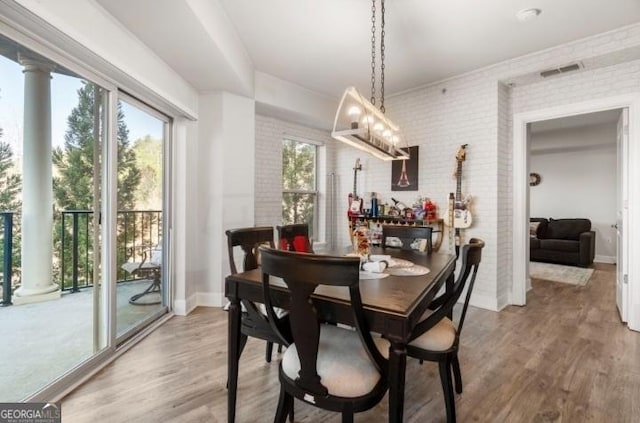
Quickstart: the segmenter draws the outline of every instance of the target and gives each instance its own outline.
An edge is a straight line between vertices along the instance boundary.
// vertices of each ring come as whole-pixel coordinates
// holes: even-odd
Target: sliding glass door
[[[122,93],[117,86],[65,61],[50,59],[43,47],[29,40],[18,42],[0,33],[0,298],[0,356],[5,359],[0,368],[0,403],[32,399],[48,401],[92,368],[109,359],[120,345],[167,311],[169,295],[167,205],[171,119],[136,99]]]
[[[118,155],[117,267],[118,276],[117,293],[117,335],[120,340],[125,339],[137,328],[151,321],[166,309],[164,292],[166,288],[164,266],[165,241],[164,178],[165,147],[168,143],[165,136],[168,132],[169,118],[128,96],[121,94],[118,104],[117,121]]]
[[[12,40],[0,36],[0,129],[0,205],[1,217],[2,307],[0,311],[0,355],[7,359],[0,372],[0,402],[17,401],[26,398],[65,375],[107,347],[106,325],[99,323],[107,287],[102,280],[101,246],[103,241],[99,216],[102,209],[104,151],[108,116],[108,91],[65,67]]]

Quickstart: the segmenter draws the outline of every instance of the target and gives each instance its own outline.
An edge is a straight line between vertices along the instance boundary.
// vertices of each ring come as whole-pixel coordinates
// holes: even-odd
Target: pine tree
[[[21,203],[19,196],[21,190],[22,182],[20,174],[16,173],[14,169],[13,153],[9,144],[0,140],[0,212],[13,212],[13,228],[12,232],[13,248],[12,254],[13,260],[13,269],[19,268],[20,264],[20,232],[19,219],[21,208]],[[0,263],[4,262],[5,251],[0,246]],[[2,138],[3,133],[0,127],[0,138]],[[3,236],[7,235],[3,226]],[[0,225],[5,225],[3,220]],[[14,283],[17,281],[14,277]]]
[[[95,128],[95,113],[101,114],[101,89],[89,82],[85,82],[78,92],[78,104],[70,113],[63,147],[58,147],[53,150],[53,161],[54,167],[53,190],[55,207],[59,210],[83,210],[94,211],[93,179],[100,175],[101,163],[94,163],[95,133],[101,133],[104,129],[101,122],[99,128]],[[120,103],[118,104],[117,125],[118,188],[117,193],[118,210],[132,210],[135,206],[135,193],[142,177],[136,163],[136,155],[130,145],[128,131]],[[61,254],[64,248],[64,260],[58,256],[57,266],[65,265],[65,275],[61,275],[61,267],[56,270],[64,279],[65,287],[70,283],[71,263],[70,241],[74,235],[79,238],[79,257],[86,257],[93,252],[91,229],[94,215],[81,215],[78,233],[72,235],[70,224],[66,222],[64,229],[61,222],[56,220],[54,238],[55,254]],[[79,275],[90,284],[93,270],[91,260],[79,264]],[[122,234],[129,233],[135,237],[134,231],[119,227],[118,243],[123,246],[128,242]],[[65,230],[65,245],[62,245],[62,230]],[[119,256],[119,262],[125,260]]]
[[[9,144],[4,142],[0,141],[0,211],[9,211],[18,212],[21,205],[19,198],[19,194],[21,189],[21,176],[18,174],[13,172],[14,165],[13,158],[13,153]],[[0,139],[2,136],[2,132],[0,129]]]
[[[53,181],[54,200],[58,209],[93,210],[93,183],[94,173],[99,174],[100,164],[93,164],[94,143],[94,98],[97,91],[92,83],[85,83],[78,91],[78,104],[72,111],[68,119],[68,126],[65,136],[64,147],[55,148],[53,152],[53,161],[56,171]],[[118,190],[117,197],[119,210],[133,209],[135,205],[135,192],[141,178],[139,170],[136,165],[136,157],[128,138],[129,134],[120,105],[118,103],[118,128],[117,132],[118,152]]]

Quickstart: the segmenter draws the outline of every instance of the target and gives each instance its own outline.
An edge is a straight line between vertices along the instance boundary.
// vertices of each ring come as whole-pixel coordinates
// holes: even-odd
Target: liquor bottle
[[[371,197],[371,209],[370,207],[371,213],[371,217],[377,217],[378,215],[378,200],[377,200],[375,192],[372,192]]]

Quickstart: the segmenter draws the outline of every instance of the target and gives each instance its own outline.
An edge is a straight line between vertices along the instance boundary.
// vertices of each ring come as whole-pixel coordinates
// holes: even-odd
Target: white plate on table
[[[381,279],[385,278],[389,276],[389,274],[385,273],[376,273],[370,272],[360,271],[359,275],[359,279],[362,280],[368,280]]]
[[[414,266],[414,263],[410,261],[404,259],[394,258],[390,258],[388,262],[388,267],[391,268],[409,268]]]
[[[392,275],[399,276],[419,276],[428,274],[430,271],[430,269],[426,267],[418,265],[413,265],[410,267],[391,267],[386,270],[386,272]]]

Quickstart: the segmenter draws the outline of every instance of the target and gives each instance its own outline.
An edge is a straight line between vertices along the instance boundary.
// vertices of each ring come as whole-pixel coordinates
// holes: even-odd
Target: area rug
[[[536,262],[530,262],[529,267],[529,273],[531,278],[539,279],[576,285],[583,286],[587,284],[595,269],[546,263]]]

